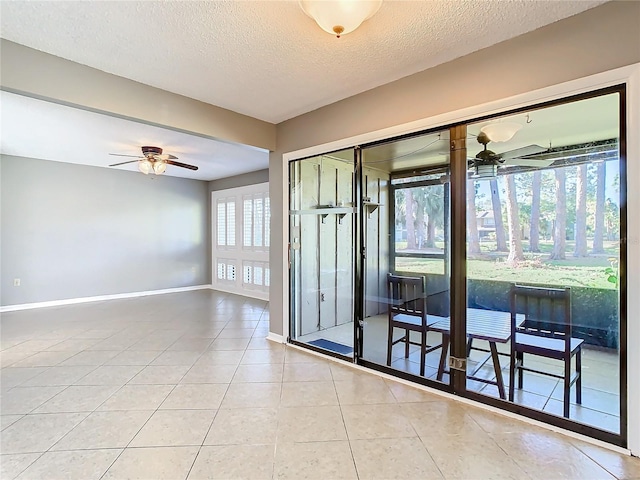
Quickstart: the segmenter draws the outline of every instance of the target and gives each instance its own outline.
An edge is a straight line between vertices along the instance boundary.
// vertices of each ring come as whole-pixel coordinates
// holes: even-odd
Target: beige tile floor
[[[620,432],[620,410],[618,353],[610,350],[598,350],[586,345],[583,352],[583,397],[581,406],[575,403],[575,387],[572,388],[570,414],[570,418],[582,423],[616,433]],[[525,372],[523,390],[517,390],[514,401],[519,404],[559,416],[563,416],[563,386],[561,381],[551,377]],[[363,359],[382,365],[386,365],[387,347],[387,315],[378,315],[365,319]],[[411,346],[409,358],[404,359],[404,346],[399,344],[394,347],[391,366],[398,370],[419,375],[420,356],[418,347]],[[305,342],[323,338],[347,345],[353,345],[353,323],[306,335],[298,340]],[[527,366],[558,374],[562,374],[562,362],[531,356],[526,356]],[[435,380],[441,351],[437,350],[427,355],[425,377]],[[496,386],[474,381],[468,381],[467,388],[495,398],[499,396]],[[493,365],[490,360],[476,375],[482,378],[495,379]],[[505,385],[509,384],[509,360],[507,356],[501,356],[501,365]],[[473,368],[478,360],[485,359],[486,353],[472,351],[468,368]],[[428,338],[429,344],[436,345],[441,343],[440,333],[430,332]],[[499,351],[509,354],[509,344],[498,344]],[[487,342],[475,341],[474,346],[488,349]],[[396,328],[395,338],[401,338],[403,331]],[[449,376],[444,374],[443,382],[449,382]],[[415,335],[415,341],[419,341],[419,336]]]
[[[1,479],[268,479],[462,479],[509,478],[640,479],[640,460],[394,382],[266,340],[269,316],[264,302],[208,291],[183,293],[8,313],[1,315]]]

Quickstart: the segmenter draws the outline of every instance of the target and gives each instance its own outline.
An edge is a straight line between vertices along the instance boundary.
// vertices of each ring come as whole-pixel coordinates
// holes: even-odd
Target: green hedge
[[[617,290],[580,287],[572,287],[572,310],[573,336],[584,339],[585,343],[601,347],[617,349],[619,344],[619,302]],[[501,311],[509,311],[509,294],[511,283],[507,282],[486,280],[469,280],[467,285],[468,303],[469,307]],[[449,312],[449,280],[446,276],[429,274],[427,278],[428,312],[435,315],[448,316]],[[545,286],[558,288],[558,285],[538,285]]]

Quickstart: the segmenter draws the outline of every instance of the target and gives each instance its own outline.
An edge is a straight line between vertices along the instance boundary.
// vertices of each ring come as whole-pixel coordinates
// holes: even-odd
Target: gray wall
[[[210,262],[208,205],[209,199],[207,182],[163,176],[147,176],[137,173],[11,156],[0,156],[1,185],[0,306],[26,303],[210,284]],[[21,278],[21,287],[13,287],[13,278]]]
[[[209,182],[209,192],[252,185],[269,182],[269,170],[267,169],[257,171],[225,178],[214,180]]]
[[[249,145],[272,150],[275,146],[275,125],[241,114],[114,75],[5,40],[0,38],[1,51],[0,62],[1,72],[0,83],[5,90],[55,102],[162,126],[241,144]]]
[[[270,154],[270,195],[272,212],[270,264],[273,279],[281,278],[286,264],[279,247],[288,241],[283,236],[283,219],[280,214],[284,201],[283,186],[287,180],[282,174],[283,153],[397,125],[516,95],[631,64],[640,62],[640,2],[620,2],[614,1],[510,40],[447,63],[365,92],[282,123],[277,126],[277,149]],[[286,312],[282,300],[282,289],[289,287],[274,281],[271,286],[270,302],[271,332],[282,334],[282,320]]]

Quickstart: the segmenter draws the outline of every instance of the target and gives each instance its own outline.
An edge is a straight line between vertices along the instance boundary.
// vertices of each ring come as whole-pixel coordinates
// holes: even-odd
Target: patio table
[[[504,383],[496,344],[509,342],[511,335],[511,313],[507,312],[467,308],[467,358],[472,350],[476,350],[490,353],[476,365],[473,371],[468,373],[466,378],[489,384],[496,385],[501,399],[506,399]],[[444,373],[450,373],[444,369],[450,341],[450,318],[445,318],[429,326],[430,331],[440,332],[443,336],[441,355],[438,370],[437,379],[441,381]],[[475,376],[478,371],[491,358],[493,362],[496,380],[487,379]],[[473,347],[473,339],[489,341],[489,350]],[[524,321],[524,315],[518,314],[516,320],[520,326]]]

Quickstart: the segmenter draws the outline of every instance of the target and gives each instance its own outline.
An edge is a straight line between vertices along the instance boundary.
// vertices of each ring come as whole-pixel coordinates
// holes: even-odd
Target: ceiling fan
[[[163,154],[163,148],[152,146],[141,146],[142,156],[118,154],[111,153],[108,155],[124,157],[132,157],[136,159],[109,165],[109,167],[113,167],[131,163],[138,162],[138,169],[145,174],[154,173],[158,176],[166,171],[167,165],[171,165],[196,171],[199,167],[175,161],[178,157],[168,154]]]
[[[538,154],[547,151],[547,149],[538,145],[531,145],[515,149],[499,154],[487,149],[487,144],[492,141],[487,132],[481,131],[477,136],[477,141],[484,146],[484,149],[478,153],[475,157],[468,160],[468,166],[473,172],[472,178],[480,179],[495,178],[497,175],[498,167],[521,166],[530,167],[546,167],[552,164],[554,160],[544,160],[532,158],[528,159],[527,156]]]

